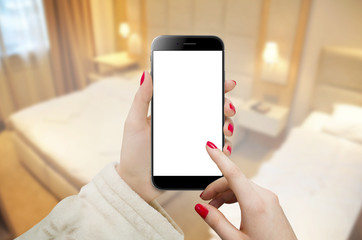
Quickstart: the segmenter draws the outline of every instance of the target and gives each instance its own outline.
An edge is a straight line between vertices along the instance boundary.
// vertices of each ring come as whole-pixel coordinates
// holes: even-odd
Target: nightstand
[[[124,51],[122,52],[117,52],[115,53],[98,56],[93,59],[94,63],[96,63],[98,68],[97,75],[101,77],[104,76],[111,75],[115,73],[120,72],[138,67],[138,62],[136,58],[132,57],[128,54],[129,53]]]
[[[288,108],[268,103],[270,107],[269,111],[262,113],[257,111],[251,108],[259,101],[255,100],[250,100],[240,105],[239,104],[238,112],[238,116],[237,123],[243,127],[272,137],[276,137],[282,132],[286,125],[287,120],[289,111]]]

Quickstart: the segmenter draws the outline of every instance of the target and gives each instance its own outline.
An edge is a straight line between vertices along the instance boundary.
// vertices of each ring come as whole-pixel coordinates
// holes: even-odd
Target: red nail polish
[[[209,141],[207,142],[207,146],[213,149],[217,149],[216,145]]]
[[[144,81],[145,74],[144,71],[140,80],[140,87],[142,85]]]
[[[228,129],[232,134],[234,130],[234,128],[232,124],[231,124],[228,125]]]
[[[200,197],[201,198],[204,192],[201,192]]]
[[[227,149],[230,153],[231,155],[232,150],[231,146],[228,146]]]
[[[234,111],[235,114],[236,112],[236,111],[234,106],[231,102],[229,105],[230,109]]]
[[[208,214],[208,210],[202,205],[200,204],[196,204],[195,207],[196,212],[203,218],[205,219]]]
[[[237,84],[235,80],[231,80],[233,81],[235,85]]]

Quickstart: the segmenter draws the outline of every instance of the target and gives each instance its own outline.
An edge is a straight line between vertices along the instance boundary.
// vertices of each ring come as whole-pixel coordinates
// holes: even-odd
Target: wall
[[[329,45],[356,48],[362,48],[362,1],[358,0],[313,0],[312,5],[304,49],[303,53],[295,96],[292,109],[290,123],[291,126],[299,125],[307,116],[310,109],[310,102],[313,90],[318,64],[320,51],[323,46]]]
[[[279,59],[277,65],[276,73],[268,71],[268,67],[265,63],[263,66],[262,73],[262,79],[264,74],[264,80],[265,80],[282,84],[286,84],[288,79],[288,75],[289,63],[290,63],[294,46],[294,42],[297,31],[301,4],[301,0],[270,0],[270,7],[268,15],[268,20],[266,28],[266,42],[270,41],[278,43],[278,47]],[[273,79],[273,73],[275,74],[276,79]]]
[[[113,0],[101,0],[103,1],[95,0],[91,0],[91,10],[92,16],[93,32],[95,44],[95,51],[96,55],[101,55],[115,52],[115,34],[114,29],[115,29],[114,25],[113,6],[114,8]]]
[[[253,99],[262,100],[290,108],[294,92],[300,58],[308,19],[311,0],[265,0],[262,15],[258,47],[258,60],[256,63],[255,76],[253,86]],[[265,47],[265,43],[269,41],[278,43],[278,58],[276,62],[272,64],[265,62],[263,58]]]
[[[259,28],[259,23],[262,4],[262,0],[230,0],[226,1],[222,0],[186,0],[182,1],[164,0],[146,0],[147,46],[146,53],[149,57],[151,43],[154,38],[159,35],[172,34],[185,34],[183,35],[198,34],[200,35],[207,34],[217,35],[223,39],[225,47],[225,61],[226,79],[235,79],[238,83],[237,89],[232,94],[245,100],[250,97],[255,65],[255,61]]]
[[[15,108],[12,96],[10,91],[10,87],[8,83],[8,80],[5,75],[2,68],[0,66],[0,121],[7,121],[8,116],[15,111]]]

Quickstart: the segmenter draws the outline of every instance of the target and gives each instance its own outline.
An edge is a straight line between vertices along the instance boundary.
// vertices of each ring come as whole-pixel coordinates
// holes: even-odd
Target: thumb
[[[219,210],[212,206],[208,204],[196,204],[195,207],[196,212],[202,217],[205,221],[223,240],[234,239],[239,239],[243,240],[248,239],[246,235],[229,222],[226,218]]]
[[[145,121],[146,121],[150,100],[151,102],[152,94],[152,79],[150,75],[147,71],[144,71],[141,77],[140,82],[140,86],[134,98],[131,108],[129,112],[128,119],[132,122],[141,123]]]

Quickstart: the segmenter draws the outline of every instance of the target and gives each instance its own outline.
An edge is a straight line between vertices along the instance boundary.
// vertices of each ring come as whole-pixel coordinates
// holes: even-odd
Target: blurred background
[[[226,78],[237,81],[236,89],[228,96],[235,104],[238,112],[234,120],[233,152],[231,159],[238,164],[248,177],[278,194],[282,205],[299,239],[362,239],[362,217],[360,213],[362,196],[362,0],[116,0],[0,0],[0,239],[10,239],[23,233],[47,215],[61,199],[75,193],[109,162],[119,160],[123,124],[143,70],[150,70],[150,49],[152,41],[157,35],[217,35],[224,41]],[[184,231],[186,239],[218,239],[194,211],[193,207],[199,200],[199,192],[181,192],[169,191],[157,199]],[[222,206],[223,211],[236,226],[240,224],[238,205]]]

